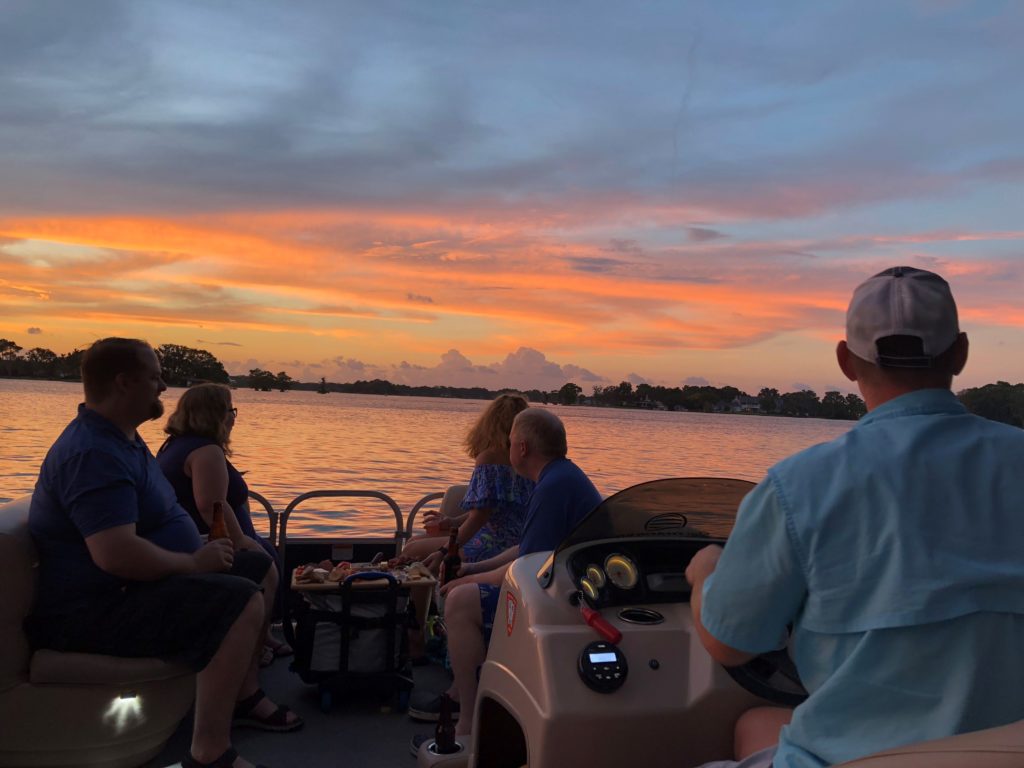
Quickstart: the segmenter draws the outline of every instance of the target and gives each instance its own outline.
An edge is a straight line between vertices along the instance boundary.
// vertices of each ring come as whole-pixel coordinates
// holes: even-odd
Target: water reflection
[[[245,472],[248,483],[281,510],[298,494],[314,489],[367,489],[384,491],[406,511],[422,496],[468,480],[473,464],[460,447],[464,435],[484,406],[484,401],[287,392],[234,391],[233,399],[240,412],[233,432],[234,464]],[[554,406],[567,425],[571,456],[587,473],[605,496],[645,480],[684,476],[733,477],[757,482],[771,464],[798,450],[840,435],[852,422]],[[0,501],[31,492],[45,451],[72,417],[81,396],[81,384],[0,379]],[[290,533],[330,530],[385,534],[394,530],[391,510],[382,503],[318,500],[302,506],[290,524]],[[163,440],[162,421],[144,424],[140,431],[154,452]],[[173,388],[163,395],[169,413],[182,391]]]

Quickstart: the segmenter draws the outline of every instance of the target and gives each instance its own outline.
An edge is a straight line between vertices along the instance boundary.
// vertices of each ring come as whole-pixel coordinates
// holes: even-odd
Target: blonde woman
[[[514,417],[529,406],[526,399],[516,394],[502,394],[489,404],[466,435],[464,446],[467,453],[476,463],[461,507],[465,512],[451,519],[434,512],[427,513],[423,522],[428,535],[413,538],[403,550],[403,555],[415,558],[424,558],[429,567],[440,564],[451,526],[459,525],[458,541],[464,562],[474,562],[492,557],[519,543],[522,532],[526,509],[534,483],[516,474],[509,461],[509,435]]]
[[[231,434],[238,411],[233,407],[230,389],[224,385],[208,383],[191,386],[180,398],[164,429],[169,435],[157,454],[157,461],[174,490],[178,500],[192,518],[201,534],[209,534],[215,502],[221,502],[229,535],[236,550],[251,550],[267,553],[276,564],[277,558],[273,547],[258,536],[252,523],[248,502],[248,487],[242,475],[229,461]],[[302,721],[286,707],[274,705],[257,686],[254,673],[242,687],[251,693],[238,702],[233,723],[265,730],[288,731],[301,727]],[[272,636],[268,626],[265,632],[265,649],[261,663],[278,655],[290,655],[292,649]],[[265,590],[266,616],[271,616],[278,578],[276,566],[272,565],[274,583]]]

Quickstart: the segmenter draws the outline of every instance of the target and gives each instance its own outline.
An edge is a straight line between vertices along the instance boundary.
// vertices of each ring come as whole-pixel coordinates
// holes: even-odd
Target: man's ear
[[[965,366],[968,358],[969,346],[968,338],[965,332],[960,332],[954,344],[954,358],[952,362],[952,371],[953,375],[959,375]]]
[[[116,375],[113,382],[115,391],[119,393],[126,391],[130,386],[134,377],[133,374],[127,372],[123,372]]]
[[[837,361],[840,369],[845,376],[851,381],[857,381],[857,374],[851,360],[852,354],[849,349],[845,340],[840,340],[837,345],[836,352]]]

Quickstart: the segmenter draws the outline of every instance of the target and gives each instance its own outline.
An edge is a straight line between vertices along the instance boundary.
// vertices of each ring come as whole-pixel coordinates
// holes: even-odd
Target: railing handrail
[[[279,544],[277,534],[279,513],[274,508],[270,501],[266,497],[259,493],[250,489],[248,489],[248,496],[262,505],[267,513],[269,520],[269,542],[277,548]]]
[[[366,490],[317,490],[301,494],[292,500],[280,515],[280,539],[279,550],[282,562],[286,562],[287,528],[288,521],[295,508],[303,502],[313,498],[375,498],[385,502],[391,508],[395,518],[395,539],[396,553],[401,551],[404,541],[404,531],[401,510],[397,503],[388,495],[378,491]]]
[[[445,492],[434,492],[426,495],[416,502],[410,511],[406,521],[404,537],[407,542],[412,536],[413,527],[417,513],[421,510],[421,508],[432,501],[443,499]]]

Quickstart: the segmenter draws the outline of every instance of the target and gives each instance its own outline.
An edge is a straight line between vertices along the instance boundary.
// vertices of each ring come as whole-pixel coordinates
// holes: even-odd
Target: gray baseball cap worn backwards
[[[959,335],[957,308],[948,283],[936,273],[911,267],[892,267],[870,278],[856,288],[848,308],[846,320],[847,346],[856,356],[882,367],[915,368],[930,368],[935,358],[950,348]],[[908,336],[921,339],[923,354],[899,356],[879,354],[877,340],[890,336]]]

